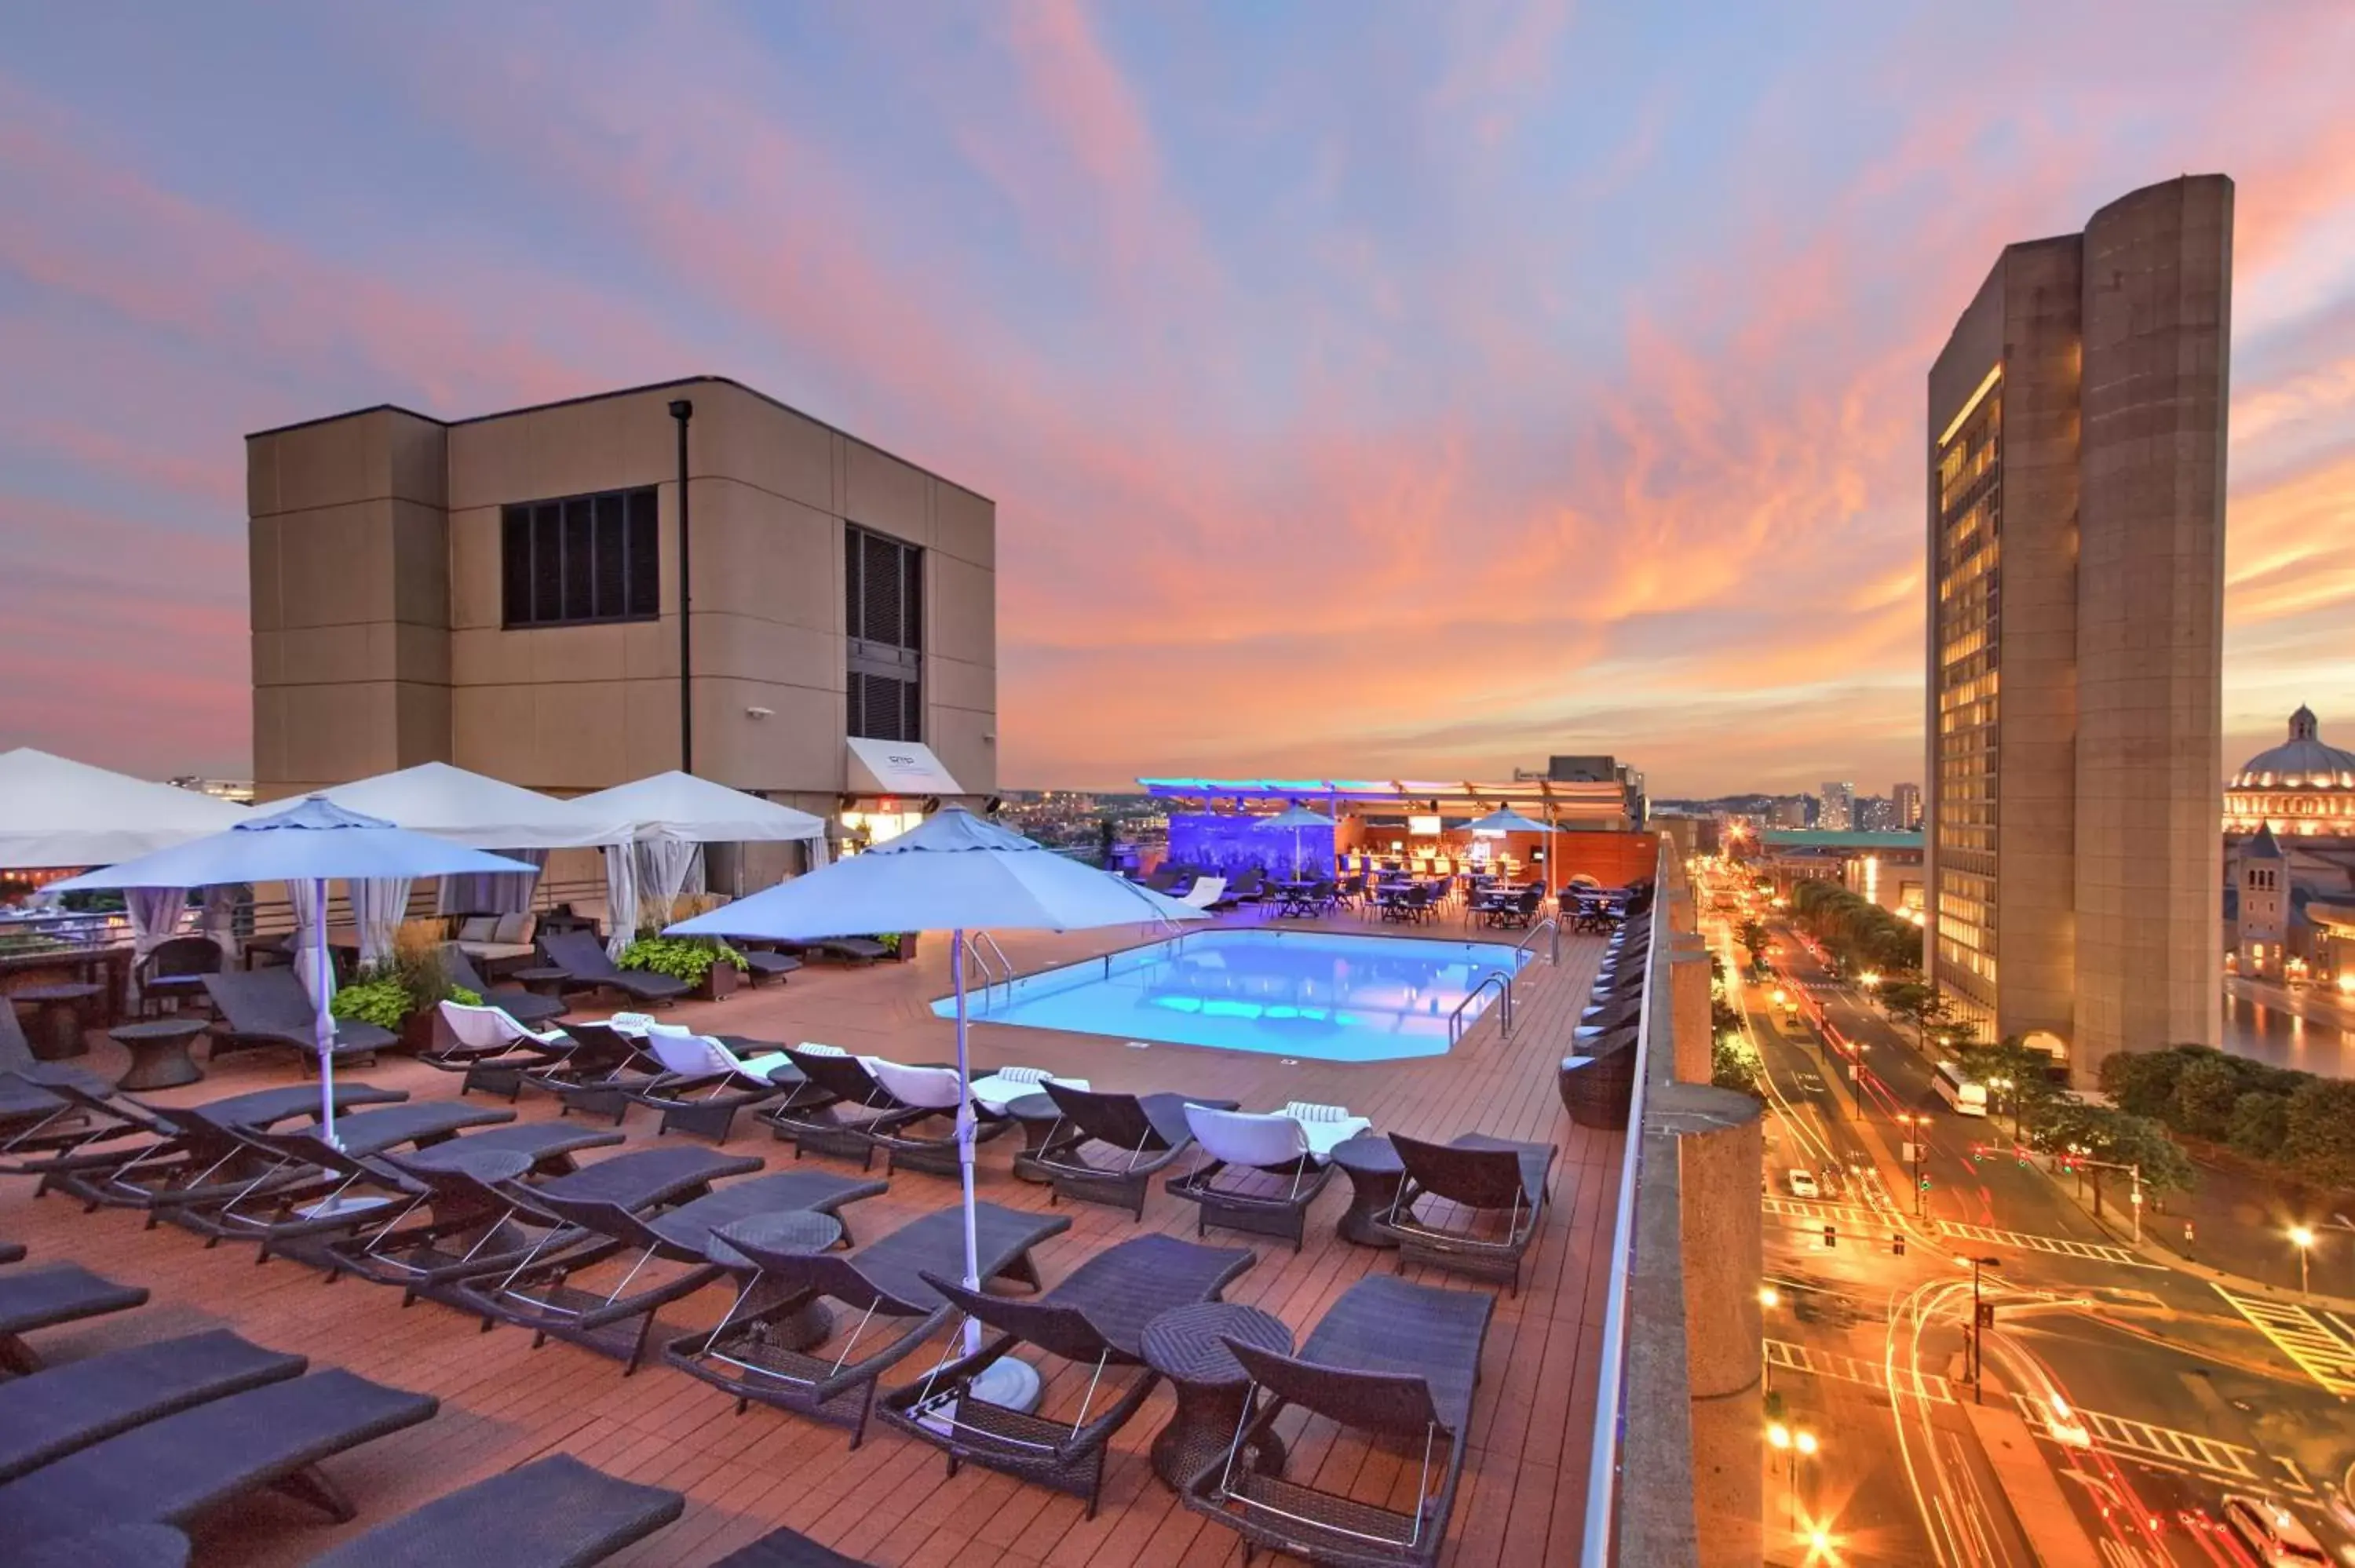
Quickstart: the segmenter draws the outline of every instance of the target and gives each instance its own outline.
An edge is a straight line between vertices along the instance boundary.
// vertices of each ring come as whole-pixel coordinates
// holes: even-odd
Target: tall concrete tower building
[[[2064,1044],[2080,1084],[2116,1050],[2219,1039],[2221,846],[2214,821],[2221,763],[2222,603],[2233,185],[2211,174],[2136,190],[2095,213],[2083,232],[2007,246],[1929,372],[1927,418],[1927,973],[1986,1038],[2044,1033]]]
[[[1821,805],[1818,827],[1827,831],[1850,831],[1858,825],[1855,820],[1855,795],[1853,782],[1827,780],[1822,787]]]

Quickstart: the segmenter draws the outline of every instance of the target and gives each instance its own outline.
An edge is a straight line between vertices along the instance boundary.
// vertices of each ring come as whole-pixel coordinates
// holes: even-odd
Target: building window
[[[503,621],[510,629],[655,619],[659,615],[659,547],[656,490],[642,488],[507,505],[502,512]]]
[[[922,742],[922,553],[920,548],[855,525],[846,525],[846,630],[847,643],[847,734],[852,736],[910,742]]]

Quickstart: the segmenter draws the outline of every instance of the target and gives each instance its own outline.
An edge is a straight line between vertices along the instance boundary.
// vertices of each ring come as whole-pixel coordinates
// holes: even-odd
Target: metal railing
[[[1616,1497],[1626,1416],[1625,1409],[1629,1295],[1635,1251],[1636,1197],[1641,1173],[1657,965],[1666,949],[1668,857],[1664,853],[1654,901],[1646,916],[1649,925],[1635,1049],[1637,1053],[1612,1237],[1585,1512],[1580,1561],[1582,1568],[1613,1568]]]
[[[1513,1022],[1513,985],[1511,976],[1497,969],[1484,976],[1457,1005],[1448,1020],[1448,1038],[1451,1048],[1457,1044],[1468,1027],[1465,1016],[1467,1010],[1494,985],[1499,990],[1498,1015],[1501,1039],[1510,1039]]]
[[[1529,948],[1529,945],[1541,934],[1550,934],[1548,963],[1558,967],[1561,961],[1561,929],[1558,918],[1549,916],[1530,928],[1517,944],[1514,950],[1517,956]]]
[[[983,977],[982,999],[986,1005],[996,987],[1001,983],[1007,986],[1010,997],[1015,973],[1013,966],[993,937],[986,930],[975,929],[967,931],[964,939],[966,955]]]

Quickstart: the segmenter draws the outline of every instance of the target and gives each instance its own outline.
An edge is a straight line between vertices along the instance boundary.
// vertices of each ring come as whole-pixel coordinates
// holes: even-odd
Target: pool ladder
[[[980,970],[984,982],[982,997],[985,1006],[989,1001],[996,987],[1002,983],[1007,987],[1009,998],[1016,973],[1013,966],[991,934],[986,930],[975,929],[967,932],[964,938],[965,952],[974,966]]]
[[[1457,1005],[1448,1021],[1448,1038],[1451,1048],[1458,1043],[1469,1025],[1465,1017],[1465,1012],[1493,986],[1498,990],[1500,1038],[1509,1040],[1514,1022],[1514,992],[1511,976],[1500,969],[1488,972]]]
[[[1515,946],[1516,957],[1525,950],[1531,950],[1529,945],[1541,934],[1550,934],[1549,962],[1558,967],[1560,963],[1561,929],[1558,918],[1550,916],[1532,927]]]

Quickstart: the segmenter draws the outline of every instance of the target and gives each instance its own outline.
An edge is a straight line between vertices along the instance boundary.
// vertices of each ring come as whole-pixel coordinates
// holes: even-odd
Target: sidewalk
[[[2131,1221],[2120,1224],[2115,1204],[2105,1202],[2104,1213],[2094,1216],[2089,1198],[2078,1195],[2075,1182],[2047,1168],[2040,1156],[2034,1165],[2082,1213],[2110,1236],[2115,1245],[2133,1250],[2156,1264],[2249,1295],[2343,1314],[2355,1314],[2355,1298],[2318,1291],[2301,1293],[2292,1285],[2243,1275],[2186,1255],[2157,1239],[2160,1228],[2172,1224],[2179,1235],[2181,1214],[2168,1214],[2144,1226],[2144,1237],[2138,1244],[2133,1237]],[[2326,1238],[2341,1238],[2345,1244],[2355,1244],[2355,1235],[2335,1231],[2323,1233]],[[2333,1255],[2329,1264],[2341,1269],[2349,1266],[2344,1255]]]

